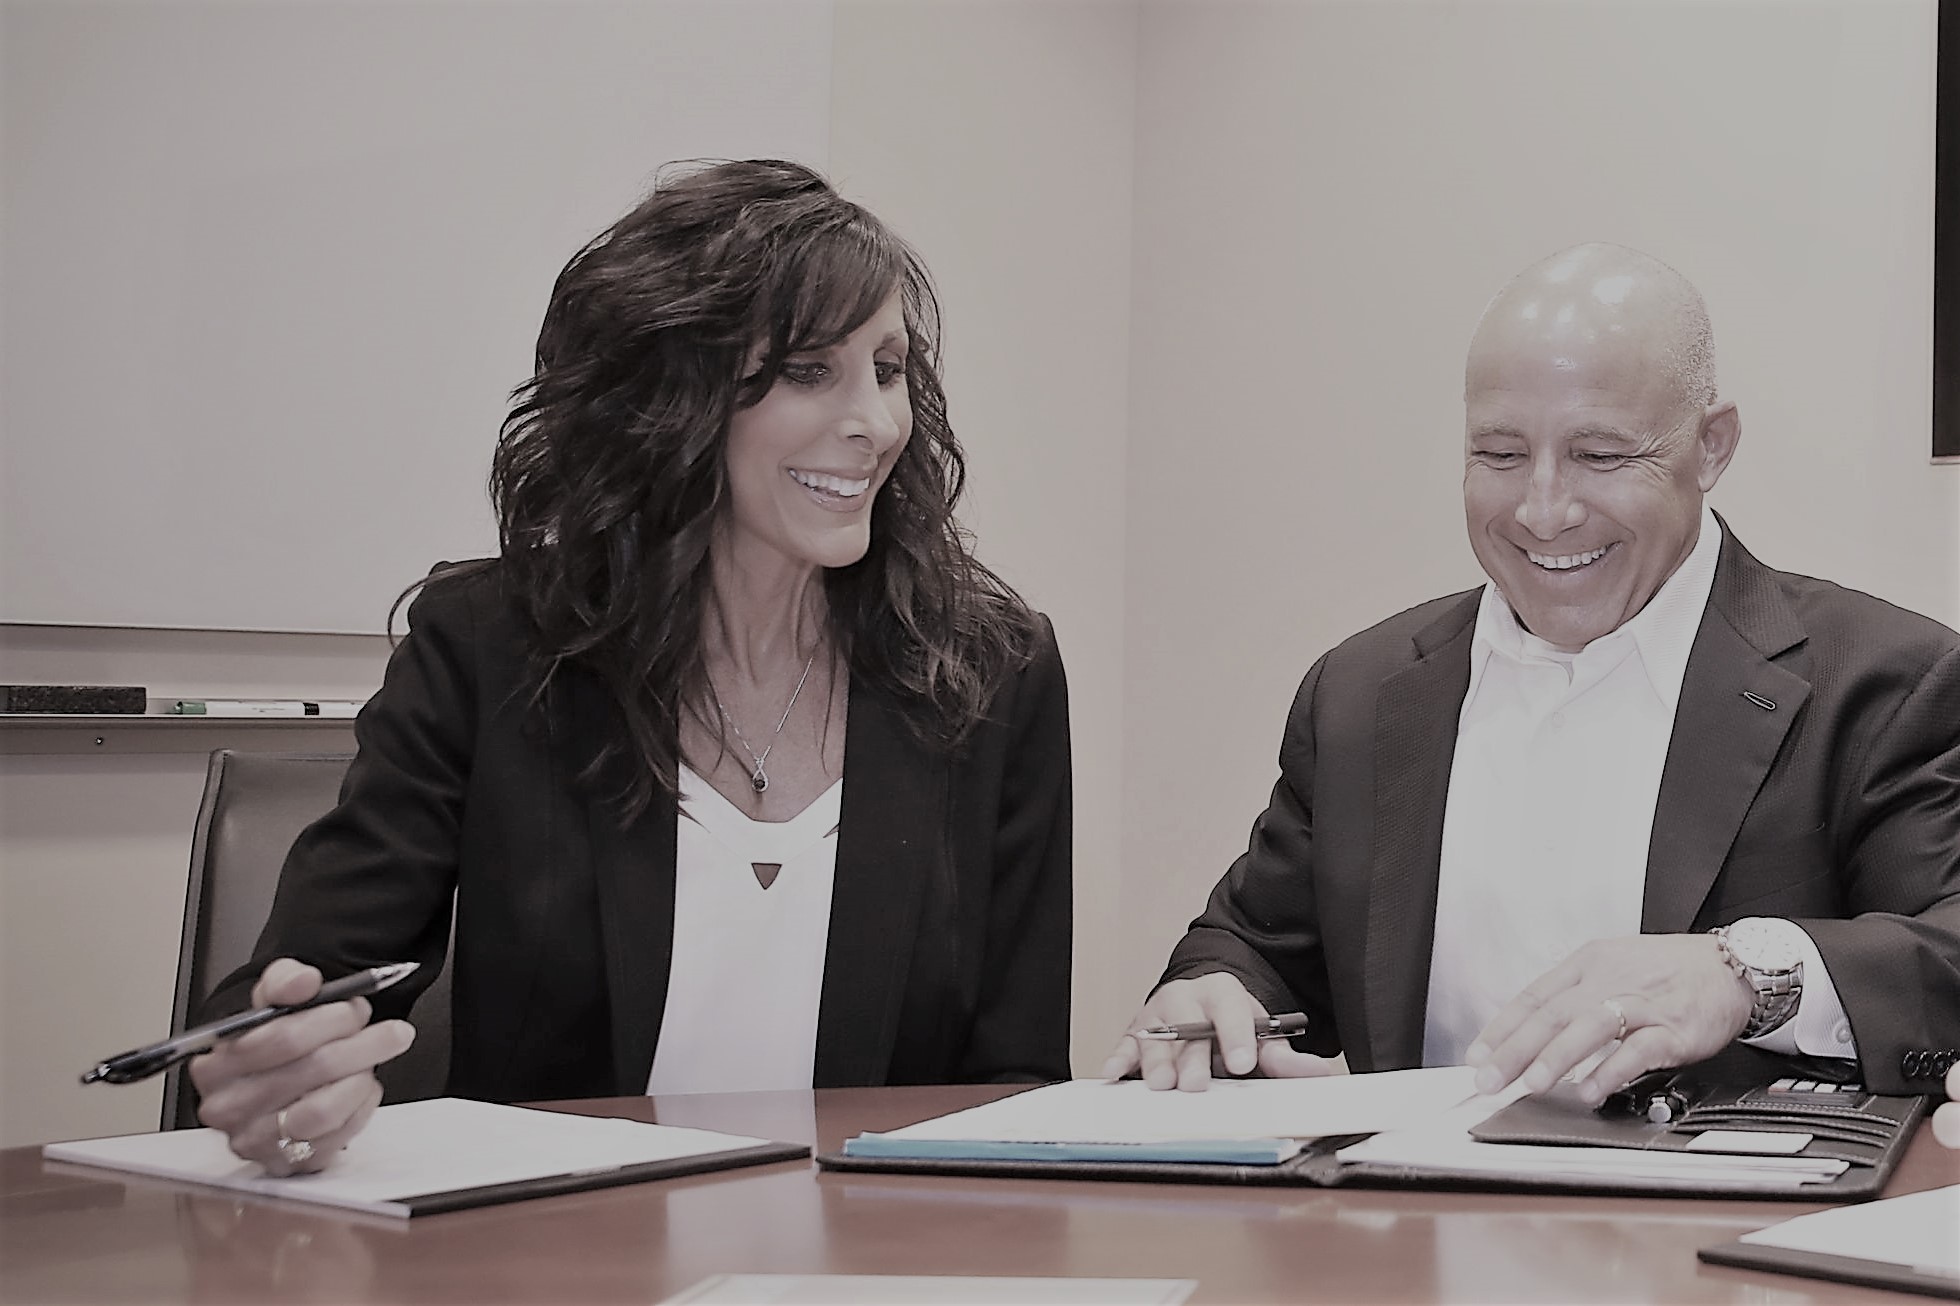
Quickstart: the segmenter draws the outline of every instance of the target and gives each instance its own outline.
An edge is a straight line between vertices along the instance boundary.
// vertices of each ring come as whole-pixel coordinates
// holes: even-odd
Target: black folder
[[[1697,1254],[1701,1261],[1746,1269],[1775,1272],[1960,1300],[1960,1276],[1893,1262],[1758,1245],[1736,1240],[1700,1249]]]

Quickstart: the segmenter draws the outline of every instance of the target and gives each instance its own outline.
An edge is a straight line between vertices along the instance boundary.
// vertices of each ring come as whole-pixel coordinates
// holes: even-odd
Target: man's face
[[[1725,467],[1738,434],[1733,404],[1702,408],[1685,401],[1658,361],[1661,355],[1638,320],[1600,325],[1563,319],[1549,331],[1538,325],[1546,305],[1501,305],[1478,333],[1466,375],[1465,509],[1472,550],[1527,629],[1557,647],[1573,651],[1614,630],[1638,613],[1692,550],[1697,537],[1703,497]]]

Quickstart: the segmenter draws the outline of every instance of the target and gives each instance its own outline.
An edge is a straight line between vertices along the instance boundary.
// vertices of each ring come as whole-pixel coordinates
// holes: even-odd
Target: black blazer
[[[1935,622],[1834,584],[1765,568],[1724,527],[1718,570],[1685,673],[1654,817],[1643,905],[1644,933],[1698,931],[1754,914],[1794,918],[1813,937],[1852,1022],[1866,1085],[1883,1093],[1933,1090],[1916,1068],[1943,1049],[1960,1048],[1960,635]],[[1305,1009],[1314,1023],[1306,1040],[1322,1055],[1344,1050],[1357,1071],[1420,1065],[1446,797],[1479,597],[1474,590],[1416,607],[1346,641],[1315,664],[1298,692],[1282,738],[1280,779],[1241,856],[1175,950],[1165,979],[1227,969],[1272,1009]],[[1744,697],[1745,690],[1775,705],[1770,711]]]
[[[255,975],[275,956],[297,956],[332,976],[391,960],[421,960],[425,971],[373,1000],[378,1017],[401,1016],[445,953],[454,898],[453,1038],[449,1091],[501,1101],[644,1093],[663,1015],[672,947],[676,804],[662,799],[625,826],[615,805],[576,778],[617,730],[600,683],[576,670],[562,676],[541,708],[526,708],[519,619],[494,567],[432,580],[410,608],[410,631],[391,657],[383,687],[356,722],[357,751],[336,808],[297,838],[253,960],[215,990],[207,1011],[241,1008]],[[1065,677],[1050,625],[1043,617],[1032,661],[999,689],[985,720],[955,753],[923,744],[907,726],[912,708],[853,680],[845,739],[845,781],[814,1070],[815,1087],[1067,1078],[1071,927],[1070,755]]]

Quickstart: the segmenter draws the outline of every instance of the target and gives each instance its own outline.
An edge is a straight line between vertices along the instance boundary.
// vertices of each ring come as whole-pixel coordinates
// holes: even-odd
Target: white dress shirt
[[[812,1083],[819,1003],[825,964],[843,780],[839,780],[789,822],[759,822],[741,811],[684,764],[680,767],[673,951],[665,1006],[647,1091],[653,1094],[808,1089]],[[768,888],[762,886],[755,864],[781,866]]]
[[[1721,542],[1720,525],[1704,505],[1698,540],[1688,557],[1636,617],[1575,653],[1562,652],[1524,630],[1494,584],[1485,586],[1473,634],[1469,684],[1462,707],[1446,806],[1424,1044],[1424,1065],[1456,1065],[1483,1026],[1520,991],[1587,941],[1639,934],[1651,829],[1679,694],[1691,648],[1712,588]],[[1821,958],[1806,933],[1802,939],[1804,988],[1797,1015],[1750,1043],[1770,1051],[1855,1058],[1849,1023]]]

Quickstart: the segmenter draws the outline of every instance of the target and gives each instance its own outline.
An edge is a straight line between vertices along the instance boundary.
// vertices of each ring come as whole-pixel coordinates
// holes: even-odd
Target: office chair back
[[[187,1028],[217,982],[251,959],[268,915],[284,859],[300,831],[334,806],[352,754],[274,754],[219,750],[212,754],[194,834],[171,1028],[173,1035]],[[450,1036],[450,966],[447,958],[435,983],[418,998],[412,1017],[418,1035],[409,1052],[377,1069],[388,1102],[441,1096],[447,1077]],[[185,1066],[167,1075],[160,1127],[167,1129],[197,1126],[195,1097]]]

